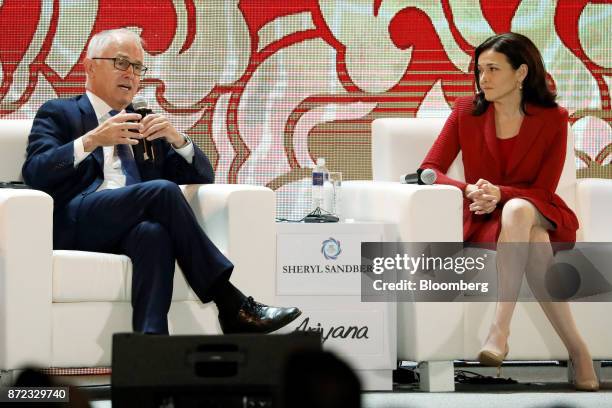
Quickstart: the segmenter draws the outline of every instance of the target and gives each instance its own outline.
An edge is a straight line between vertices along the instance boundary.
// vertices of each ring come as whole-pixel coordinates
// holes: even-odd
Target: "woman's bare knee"
[[[508,230],[519,229],[523,230],[525,229],[530,230],[537,222],[536,212],[537,210],[533,204],[524,199],[516,198],[518,199],[511,199],[503,206],[501,218],[502,228]]]

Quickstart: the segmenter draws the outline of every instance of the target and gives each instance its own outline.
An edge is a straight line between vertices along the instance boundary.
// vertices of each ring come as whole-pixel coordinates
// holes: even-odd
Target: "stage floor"
[[[612,408],[612,366],[608,363],[601,368],[602,388],[598,393],[575,392],[566,381],[566,367],[551,365],[529,365],[503,366],[501,377],[517,380],[518,384],[468,384],[456,383],[456,391],[451,393],[427,393],[419,391],[417,384],[396,384],[392,392],[363,392],[363,408],[399,408],[403,407],[418,408],[454,408],[458,407],[481,408],[547,408],[551,407],[564,408]],[[112,403],[108,400],[110,391],[109,379],[98,378],[88,380],[90,385],[80,388],[92,398],[92,408],[110,408]],[[458,364],[456,370],[468,371],[487,376],[494,376],[496,369]]]

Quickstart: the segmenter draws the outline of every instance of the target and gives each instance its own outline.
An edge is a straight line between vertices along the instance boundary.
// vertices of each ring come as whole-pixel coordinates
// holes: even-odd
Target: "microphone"
[[[140,161],[151,161],[155,159],[155,156],[153,147],[152,142],[150,142],[145,139],[140,139],[138,145],[134,145],[134,154],[136,159],[140,159]],[[144,97],[140,96],[135,96],[132,102],[132,105],[134,112],[140,114],[143,118],[148,115],[152,114],[152,110],[148,108],[148,102]]]
[[[430,185],[434,184],[437,178],[437,175],[435,171],[431,169],[425,169],[419,168],[416,173],[405,174],[400,177],[400,183],[405,184],[409,184]]]
[[[152,113],[152,110],[148,108],[148,103],[147,101],[144,97],[140,96],[135,96],[132,102],[132,106],[135,112],[140,114],[144,117]]]

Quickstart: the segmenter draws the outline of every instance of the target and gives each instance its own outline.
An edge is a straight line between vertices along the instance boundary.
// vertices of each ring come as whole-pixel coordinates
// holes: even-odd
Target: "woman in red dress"
[[[477,95],[473,97],[459,98],[441,133],[420,167],[434,169],[438,174],[437,183],[455,185],[464,192],[464,242],[494,243],[497,248],[497,262],[499,290],[494,320],[485,343],[478,357],[481,364],[499,367],[507,354],[511,320],[523,275],[527,270],[527,278],[544,312],[566,347],[575,368],[575,389],[595,391],[599,386],[587,345],[578,332],[568,302],[551,302],[538,295],[537,287],[542,287],[544,273],[553,256],[551,241],[574,244],[579,223],[574,213],[555,192],[565,160],[568,119],[568,112],[555,102],[556,94],[548,88],[542,57],[533,43],[525,35],[506,33],[491,37],[475,49]],[[460,150],[463,155],[465,183],[444,175]]]

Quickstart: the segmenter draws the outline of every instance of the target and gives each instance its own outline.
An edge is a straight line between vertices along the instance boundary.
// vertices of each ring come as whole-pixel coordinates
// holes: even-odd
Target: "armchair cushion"
[[[576,197],[577,201],[576,210],[580,224],[579,239],[586,242],[608,242],[612,241],[612,211],[609,204],[612,203],[612,180],[604,179],[579,179],[576,185]]]
[[[26,154],[27,139],[33,122],[32,120],[0,120],[1,143],[0,156],[0,181],[18,181],[23,180],[21,173],[21,168],[25,160]]]
[[[444,119],[436,118],[381,118],[372,122],[372,168],[374,181],[398,181],[401,174],[415,173],[440,132],[444,124]],[[447,176],[464,181],[464,176],[461,152],[449,167]]]
[[[63,250],[54,250],[53,255],[53,266],[52,270],[53,280],[52,288],[53,292],[52,301],[56,303],[73,302],[99,302],[103,301],[118,302],[128,300],[127,286],[128,271],[131,267],[131,262],[127,256],[92,252]]]
[[[131,302],[132,265],[130,259],[125,255],[81,251],[55,250],[53,254],[53,283],[52,287],[53,293],[52,303],[91,302]],[[175,272],[172,301],[194,301],[199,300],[187,283],[177,264]]]

